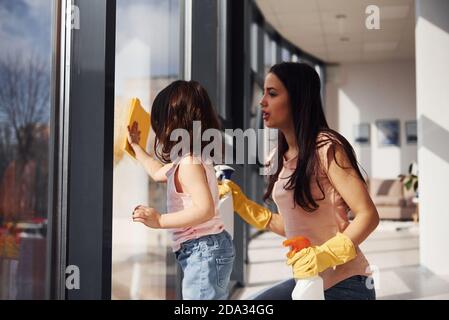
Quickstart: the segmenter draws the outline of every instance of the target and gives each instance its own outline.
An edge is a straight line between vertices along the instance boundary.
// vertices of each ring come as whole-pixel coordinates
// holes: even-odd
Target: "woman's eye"
[[[273,92],[269,92],[269,95],[273,97],[276,96],[276,93]]]

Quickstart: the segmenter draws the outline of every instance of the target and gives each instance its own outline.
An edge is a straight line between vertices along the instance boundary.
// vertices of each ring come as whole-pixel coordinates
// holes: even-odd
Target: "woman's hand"
[[[356,250],[354,245],[347,235],[338,232],[336,236],[333,237],[320,246],[313,246],[305,248],[296,253],[292,256],[288,256],[287,264],[292,266],[294,277],[296,279],[300,279],[314,276],[323,271],[329,268],[346,263],[356,257]]]
[[[160,221],[161,215],[157,210],[153,208],[140,205],[135,208],[135,209],[133,213],[133,222],[140,222],[151,228],[159,229],[161,226]]]
[[[138,145],[140,140],[140,135],[141,131],[139,131],[138,124],[135,120],[131,126],[127,126],[128,132],[127,136],[128,140],[128,142],[134,150],[135,145]]]
[[[255,227],[260,230],[268,228],[270,221],[272,217],[272,213],[269,209],[262,206],[253,201],[249,200],[237,184],[230,180],[223,180],[218,184],[219,190],[219,196],[221,197],[229,193],[232,197],[234,210],[239,214],[241,218],[251,225]]]

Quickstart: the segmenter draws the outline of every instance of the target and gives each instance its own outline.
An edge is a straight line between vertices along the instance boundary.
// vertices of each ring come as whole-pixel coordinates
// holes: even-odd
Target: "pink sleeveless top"
[[[318,151],[321,163],[320,169],[318,171],[318,177],[325,196],[325,200],[316,200],[324,198],[316,182],[312,178],[311,185],[311,192],[319,208],[313,212],[307,212],[298,205],[294,206],[294,199],[293,190],[285,190],[284,187],[296,167],[297,157],[283,161],[283,167],[274,186],[272,196],[284,221],[286,237],[290,238],[298,236],[305,236],[310,240],[312,245],[320,245],[336,235],[337,232],[343,232],[349,224],[348,213],[350,209],[338,192],[332,185],[322,166],[328,169],[327,160],[327,151],[331,144],[329,143],[320,148]],[[319,274],[323,279],[325,290],[344,280],[355,275],[370,275],[369,264],[365,257],[358,247],[356,249],[357,254],[356,258],[342,265],[327,269]]]
[[[201,224],[182,228],[168,229],[172,236],[172,248],[174,253],[179,250],[182,243],[188,240],[200,238],[200,237],[211,234],[218,234],[224,230],[224,224],[218,212],[219,195],[217,181],[214,168],[211,161],[202,161],[200,157],[195,157],[196,163],[201,163],[205,171],[208,184],[215,206],[215,216],[211,219]],[[166,174],[167,178],[167,212],[172,213],[180,211],[191,206],[192,204],[192,199],[189,194],[178,192],[175,185],[175,174],[182,159],[190,155],[189,153],[178,160]]]

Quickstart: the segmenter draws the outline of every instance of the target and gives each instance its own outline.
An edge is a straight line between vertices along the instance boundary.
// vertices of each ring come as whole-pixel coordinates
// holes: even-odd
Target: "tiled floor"
[[[449,276],[437,276],[419,265],[419,227],[412,222],[404,222],[382,221],[376,230],[360,247],[374,268],[377,299],[449,299]],[[232,299],[248,299],[256,293],[282,280],[287,279],[291,276],[291,270],[285,263],[285,256],[287,249],[282,248],[281,244],[283,239],[275,234],[267,232],[252,240],[249,245],[248,283],[246,287],[239,289],[232,294]]]

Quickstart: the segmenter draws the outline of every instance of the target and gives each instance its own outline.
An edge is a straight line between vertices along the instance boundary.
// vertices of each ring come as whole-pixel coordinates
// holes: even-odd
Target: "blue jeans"
[[[208,235],[195,239],[189,240],[181,244],[181,248],[175,253],[178,262],[183,270],[184,276],[182,282],[182,294],[183,300],[223,300],[228,298],[228,287],[235,257],[235,250],[232,239],[228,232],[224,231],[218,234]]]
[[[375,289],[370,286],[367,286],[367,283],[373,283],[368,281],[367,276],[355,275],[340,282],[325,291],[325,300],[376,300]],[[289,279],[271,287],[260,293],[254,297],[254,300],[292,300],[291,295],[296,283],[293,279]]]

